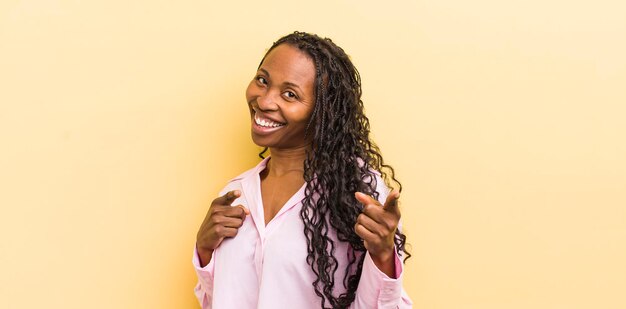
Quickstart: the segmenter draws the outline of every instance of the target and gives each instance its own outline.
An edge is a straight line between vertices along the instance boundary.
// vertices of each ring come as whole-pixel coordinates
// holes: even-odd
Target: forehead
[[[291,82],[303,86],[308,86],[312,88],[315,77],[315,67],[312,59],[304,52],[293,46],[286,44],[281,44],[273,49],[268,53],[260,67],[265,70],[270,74],[270,78],[274,81],[283,82]]]

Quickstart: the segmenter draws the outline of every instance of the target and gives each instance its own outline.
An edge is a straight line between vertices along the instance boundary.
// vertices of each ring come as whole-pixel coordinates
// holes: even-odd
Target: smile
[[[262,127],[269,128],[274,128],[282,126],[286,125],[285,124],[276,122],[265,118],[259,117],[257,113],[255,113],[254,116],[254,120],[257,125]]]

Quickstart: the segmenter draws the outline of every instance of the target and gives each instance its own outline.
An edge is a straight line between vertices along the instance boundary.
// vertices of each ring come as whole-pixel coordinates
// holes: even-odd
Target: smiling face
[[[252,140],[259,146],[281,149],[297,148],[307,145],[310,141],[305,140],[305,129],[313,110],[315,102],[314,90],[315,86],[315,69],[313,61],[309,56],[295,47],[287,44],[280,44],[268,53],[252,81],[247,88],[246,97],[251,112]]]

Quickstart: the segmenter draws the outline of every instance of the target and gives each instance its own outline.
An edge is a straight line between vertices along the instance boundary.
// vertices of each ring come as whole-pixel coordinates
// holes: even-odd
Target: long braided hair
[[[265,56],[274,48],[281,44],[287,44],[296,47],[312,58],[315,66],[315,102],[314,109],[306,129],[306,135],[312,134],[312,146],[304,163],[305,196],[300,214],[304,224],[304,232],[307,242],[307,261],[317,278],[312,284],[316,294],[320,297],[322,309],[329,303],[333,308],[346,308],[354,301],[362,270],[366,250],[362,240],[354,231],[355,221],[363,208],[354,196],[354,192],[361,191],[378,199],[379,195],[376,189],[376,178],[373,171],[380,172],[386,185],[390,186],[390,178],[402,191],[402,185],[396,178],[392,167],[384,163],[379,148],[369,137],[370,129],[369,121],[364,112],[360,76],[346,53],[329,39],[302,32],[295,32],[281,38],[272,45]],[[348,259],[343,280],[345,292],[337,296],[333,292],[335,285],[335,274],[339,265],[334,255],[336,244],[328,235],[330,228],[335,230],[339,241],[349,243]],[[397,252],[405,256],[405,260],[411,256],[405,249],[406,236],[398,230],[394,239]],[[258,155],[262,158],[267,148]]]

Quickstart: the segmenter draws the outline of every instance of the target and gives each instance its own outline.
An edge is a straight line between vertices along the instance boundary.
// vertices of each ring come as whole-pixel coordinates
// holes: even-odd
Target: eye
[[[297,99],[297,95],[294,92],[290,91],[286,91],[283,93],[286,98],[291,99]]]
[[[262,85],[267,85],[267,80],[262,76],[258,76],[255,78],[258,83]]]

